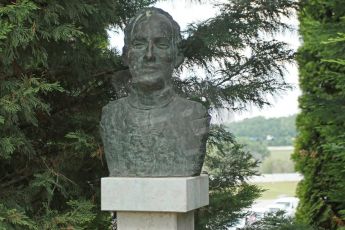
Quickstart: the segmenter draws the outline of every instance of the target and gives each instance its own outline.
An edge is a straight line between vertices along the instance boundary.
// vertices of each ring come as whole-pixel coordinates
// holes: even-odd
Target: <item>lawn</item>
[[[273,159],[278,160],[291,160],[291,155],[293,151],[294,150],[270,150],[270,155]]]
[[[270,149],[270,155],[266,158],[263,161],[260,166],[259,171],[262,173],[290,173],[295,172],[294,168],[294,164],[292,160],[291,159],[291,155],[293,151],[293,149]]]
[[[259,199],[264,200],[270,200],[278,198],[280,196],[295,196],[295,193],[297,185],[298,182],[292,182],[288,181],[290,182],[266,182],[254,183],[257,185],[261,188],[266,190]]]

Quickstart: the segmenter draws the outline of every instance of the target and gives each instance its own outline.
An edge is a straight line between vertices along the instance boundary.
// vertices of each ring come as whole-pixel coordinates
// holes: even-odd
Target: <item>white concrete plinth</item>
[[[117,212],[117,226],[119,230],[194,230],[194,210],[186,213],[152,212]]]
[[[102,210],[115,211],[131,211],[176,212],[186,212],[208,205],[209,201],[208,190],[208,175],[200,175],[202,176],[190,177],[145,178],[113,177],[102,178],[101,185],[101,206]]]
[[[168,177],[144,178],[122,177],[112,177],[102,178],[101,185],[101,209],[104,211],[117,211],[118,230],[194,230],[194,210],[204,206],[208,205],[209,201],[208,190],[208,175],[202,175],[194,177]]]

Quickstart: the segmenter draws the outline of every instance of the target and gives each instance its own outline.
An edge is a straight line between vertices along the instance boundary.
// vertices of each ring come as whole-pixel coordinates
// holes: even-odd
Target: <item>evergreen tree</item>
[[[300,85],[303,93],[299,100],[301,111],[297,118],[297,125],[298,135],[294,157],[297,169],[304,175],[304,180],[298,185],[298,195],[301,201],[299,206],[297,215],[298,219],[323,229],[343,229],[345,225],[345,173],[343,169],[345,164],[345,151],[344,138],[345,128],[344,117],[345,111],[344,107],[345,83],[345,68],[344,64],[345,54],[345,44],[344,40],[345,26],[345,9],[344,2],[340,0],[310,0],[301,2],[301,8],[299,13],[300,27],[300,32],[304,41],[303,46],[299,49],[298,60],[300,71]]]
[[[222,127],[215,126],[211,130],[208,142],[207,151],[204,168],[208,172],[210,179],[209,190],[210,188],[210,202],[209,206],[199,209],[196,216],[196,229],[212,229],[216,230],[223,229],[225,230],[236,223],[238,219],[245,216],[244,208],[248,208],[252,205],[253,201],[259,197],[262,191],[256,185],[252,185],[247,182],[248,178],[257,174],[256,170],[258,163],[249,152],[243,150],[243,146],[239,144],[235,141],[233,136]]]
[[[293,52],[286,44],[267,37],[290,27],[281,21],[282,17],[290,17],[296,6],[295,1],[285,0],[280,1],[262,0],[257,1],[243,0],[231,0],[223,4],[219,4],[220,14],[199,24],[192,24],[187,30],[187,38],[184,42],[185,53],[186,59],[184,68],[203,67],[207,77],[203,79],[193,76],[183,81],[176,79],[176,87],[180,93],[192,99],[204,102],[210,108],[228,108],[233,111],[240,110],[250,103],[260,106],[268,104],[265,95],[272,94],[289,88],[284,79],[284,63],[291,62],[294,57]],[[258,163],[237,143],[232,139],[230,134],[221,127],[213,127],[208,144],[208,150],[205,162],[205,169],[210,173],[210,205],[198,211],[196,229],[209,229],[220,230],[233,226],[240,217],[244,216],[243,208],[249,208],[260,193],[260,189],[247,183],[246,179],[256,173],[253,169]]]
[[[125,74],[116,74],[122,70],[126,71],[120,60],[120,56],[116,51],[108,49],[107,30],[110,26],[121,29],[132,15],[141,8],[153,4],[154,0],[125,1],[121,0],[84,1],[78,0],[20,0],[14,1],[0,0],[0,225],[0,229],[107,229],[110,223],[108,213],[99,211],[99,180],[107,174],[98,128],[100,111],[103,105],[125,95],[127,90]],[[282,63],[292,61],[293,53],[284,43],[267,38],[262,34],[273,34],[288,27],[280,21],[281,16],[290,16],[294,3],[290,0],[273,1],[269,0],[250,1],[246,0],[235,0],[219,5],[220,14],[204,22],[191,25],[186,32],[186,38],[182,44],[186,58],[183,68],[202,67],[207,74],[206,78],[191,76],[183,80],[175,78],[176,91],[194,100],[202,101],[211,109],[222,107],[239,110],[249,103],[261,106],[268,103],[264,96],[289,88],[283,79],[284,69]],[[256,163],[219,128],[214,128],[211,136],[206,166],[211,174],[211,205],[199,212],[200,228],[220,229],[233,224],[243,207],[248,207],[258,195],[258,189],[245,183],[245,178],[255,173],[251,168]]]
[[[101,177],[107,175],[98,129],[100,109],[114,94],[105,80],[110,71],[122,69],[118,53],[108,50],[107,29],[110,25],[121,26],[139,9],[150,4],[153,1],[129,1],[107,0],[98,1],[62,0],[45,1],[37,0],[28,0],[12,1],[0,0],[0,172],[0,229],[105,229],[110,222],[107,213],[101,214],[99,204],[99,182]]]
[[[312,227],[303,223],[298,223],[295,219],[291,217],[287,217],[283,211],[279,211],[275,213],[270,213],[268,214],[262,219],[258,221],[253,223],[252,225],[244,227],[243,230],[314,230],[316,229]]]

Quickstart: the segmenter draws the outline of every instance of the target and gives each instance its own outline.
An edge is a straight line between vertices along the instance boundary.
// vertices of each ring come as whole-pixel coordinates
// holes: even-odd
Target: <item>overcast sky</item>
[[[297,99],[300,94],[300,90],[298,86],[298,74],[297,65],[287,65],[288,72],[286,76],[287,82],[291,83],[294,89],[281,95],[277,95],[269,100],[273,103],[273,106],[262,109],[261,110],[255,107],[248,107],[248,112],[234,113],[229,113],[225,111],[218,113],[217,118],[213,115],[213,122],[217,122],[216,120],[223,122],[227,122],[235,120],[242,120],[242,119],[256,116],[275,117],[287,116],[298,113],[298,104]],[[195,1],[194,2],[181,0],[172,0],[168,1],[159,2],[154,6],[161,8],[169,13],[180,25],[183,31],[189,23],[200,21],[211,17],[218,13],[217,9],[210,4],[200,4]],[[297,32],[293,33],[287,33],[279,35],[274,38],[280,40],[287,42],[293,49],[297,49],[300,44],[299,38]],[[111,46],[116,48],[120,51],[123,45],[123,33],[118,33],[110,32],[110,42]],[[297,31],[298,25],[297,16],[291,20],[289,18],[289,23],[295,27]]]

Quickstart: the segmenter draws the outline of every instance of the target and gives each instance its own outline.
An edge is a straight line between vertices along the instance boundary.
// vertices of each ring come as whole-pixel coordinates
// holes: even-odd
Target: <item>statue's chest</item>
[[[127,115],[123,117],[123,121],[124,127],[128,129],[131,132],[144,132],[142,133],[161,130],[165,127],[169,125],[169,121],[171,121],[171,117],[167,114],[160,113],[156,111],[152,110],[132,110]]]
[[[112,170],[112,175],[127,175],[136,176],[155,175],[159,176],[174,175],[193,175],[197,172],[199,172],[200,164],[199,160],[203,158],[200,152],[200,142],[196,133],[193,129],[194,120],[192,108],[186,108],[172,103],[167,106],[159,109],[142,110],[131,107],[126,104],[119,104],[107,118],[104,133],[106,156],[108,156],[110,166]],[[196,165],[199,168],[195,169]]]
[[[132,147],[139,145],[141,150],[147,149],[152,150],[156,148],[161,145],[169,145],[176,141],[177,135],[176,124],[176,119],[170,114],[155,110],[142,110],[140,111],[133,111],[126,116],[123,121],[123,127],[125,131],[126,135],[125,139],[127,140]]]

